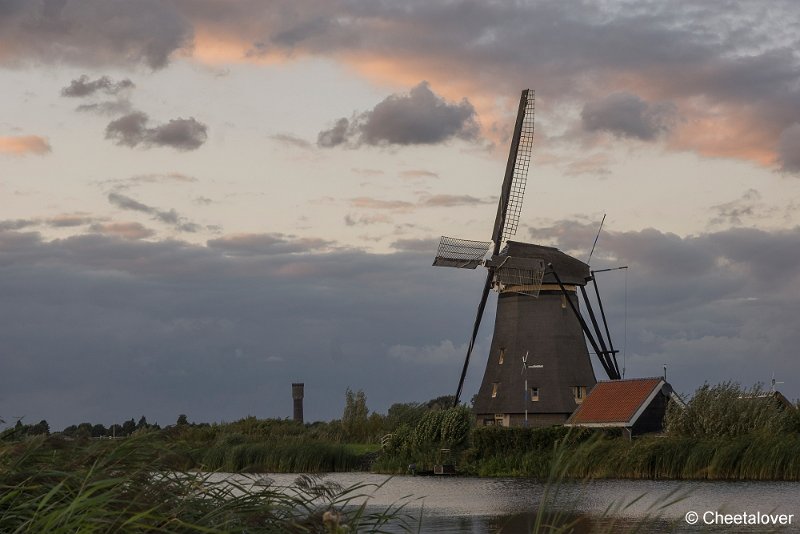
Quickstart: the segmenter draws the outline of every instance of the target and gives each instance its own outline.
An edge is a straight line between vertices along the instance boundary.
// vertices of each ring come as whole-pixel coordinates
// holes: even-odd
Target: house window
[[[500,348],[499,357],[499,363],[501,366],[504,362],[504,360],[505,348],[503,347]]]
[[[537,387],[532,387],[530,390],[530,397],[531,401],[539,401],[539,388]]]
[[[586,386],[573,386],[572,389],[573,395],[575,402],[579,404],[583,402],[583,401],[586,396]]]
[[[565,309],[567,307],[567,303],[565,295],[562,294],[561,297],[561,305],[562,309]]]
[[[492,392],[491,397],[494,398],[497,396],[498,386],[499,386],[499,382],[494,382],[492,385]]]

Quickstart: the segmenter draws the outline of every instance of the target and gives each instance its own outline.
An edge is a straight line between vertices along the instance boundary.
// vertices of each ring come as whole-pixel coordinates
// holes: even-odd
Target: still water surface
[[[551,510],[561,509],[580,519],[575,532],[609,531],[668,532],[800,532],[800,483],[778,482],[740,482],[609,480],[564,484],[557,488],[547,488],[545,484],[530,479],[510,478],[433,477],[388,476],[363,473],[336,473],[324,477],[345,487],[363,483],[381,485],[376,488],[367,488],[369,506],[383,509],[395,503],[408,502],[405,510],[421,520],[420,533],[438,533],[531,532],[539,505],[547,491],[551,495],[557,490]],[[702,516],[707,511],[735,514],[750,513],[794,514],[791,525],[782,527],[733,525],[710,527],[686,524],[685,518],[688,511],[694,511]],[[298,475],[288,474],[259,475],[267,478],[278,486],[290,486]],[[245,483],[247,475],[230,475],[219,473],[213,476],[221,481],[227,478]]]

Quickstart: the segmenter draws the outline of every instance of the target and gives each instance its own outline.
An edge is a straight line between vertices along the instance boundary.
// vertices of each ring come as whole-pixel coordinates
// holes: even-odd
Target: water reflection
[[[760,512],[795,514],[794,524],[782,531],[799,531],[800,513],[799,484],[778,482],[697,482],[605,480],[585,483],[565,483],[554,489],[534,480],[511,478],[430,477],[388,476],[363,473],[337,473],[326,477],[345,487],[363,483],[381,485],[369,493],[368,505],[384,508],[394,503],[409,501],[406,509],[413,517],[422,517],[420,533],[520,533],[533,531],[539,506],[547,491],[551,492],[547,509],[557,514],[562,521],[573,522],[575,533],[632,531],[645,532],[774,532],[773,527],[733,526],[710,528],[688,525],[683,519],[688,510],[700,512],[715,510],[725,513]],[[297,475],[287,474],[268,474],[278,486],[291,485]],[[240,482],[245,480],[243,475],[215,474],[215,479],[222,480],[229,476]]]

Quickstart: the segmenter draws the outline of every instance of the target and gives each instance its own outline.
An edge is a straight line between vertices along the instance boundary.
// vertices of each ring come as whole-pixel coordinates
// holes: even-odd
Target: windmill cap
[[[590,275],[590,270],[587,264],[565,253],[554,247],[513,241],[508,241],[503,253],[514,258],[537,258],[542,260],[556,272],[564,284],[584,286]],[[556,283],[556,279],[552,272],[546,271],[543,283],[550,284]]]

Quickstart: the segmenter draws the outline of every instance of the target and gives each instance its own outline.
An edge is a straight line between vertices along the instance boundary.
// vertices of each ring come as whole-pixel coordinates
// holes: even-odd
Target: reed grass
[[[19,443],[0,445],[0,532],[23,533],[187,532],[331,532],[360,531],[380,532],[390,525],[394,531],[408,531],[413,520],[404,510],[402,502],[374,513],[366,511],[364,496],[375,487],[363,484],[345,488],[308,476],[300,477],[292,487],[282,488],[233,482],[213,483],[209,475],[176,470],[174,466],[182,461],[182,455],[149,435],[115,442],[74,443],[52,438],[29,439]]]
[[[260,472],[305,473],[338,472],[360,470],[363,466],[363,455],[346,445],[332,444],[317,442],[293,443],[249,442],[234,445],[220,444],[207,449],[199,467],[206,470],[219,470],[229,472]]]

